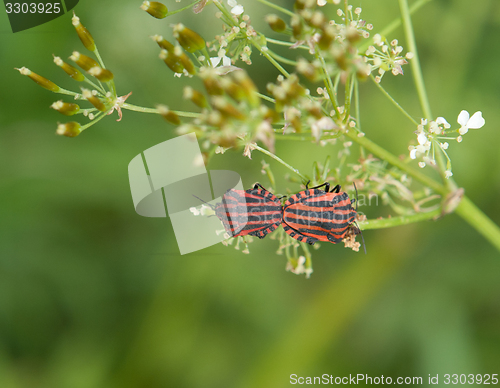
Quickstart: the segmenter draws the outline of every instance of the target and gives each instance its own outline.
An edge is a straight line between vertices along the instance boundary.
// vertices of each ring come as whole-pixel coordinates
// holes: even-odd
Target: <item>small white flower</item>
[[[231,6],[231,11],[230,11],[233,15],[237,16],[241,15],[244,11],[244,7],[236,2],[236,0],[228,0],[227,2],[229,6],[230,8]]]
[[[445,178],[448,179],[454,174],[449,170],[446,170],[445,173]]]
[[[311,127],[311,133],[316,140],[319,140],[324,130],[331,130],[337,128],[337,127],[333,120],[329,117],[325,116],[318,120],[313,123]]]
[[[325,0],[317,0],[317,5],[321,7],[327,4],[327,1]]]
[[[221,57],[219,56],[210,58],[210,61],[213,67],[217,67],[221,62],[222,60],[222,66],[231,66],[231,59],[225,55]]]
[[[420,168],[424,168],[426,165],[426,163],[422,161],[423,162],[419,162],[418,164]]]
[[[467,133],[469,129],[478,129],[485,125],[485,121],[482,116],[482,112],[480,111],[475,112],[469,119],[469,113],[463,109],[458,116],[457,121],[461,126],[459,130],[460,135],[463,135]]]
[[[446,119],[442,117],[438,117],[436,120],[436,123],[439,125],[443,125],[445,129],[449,129],[451,126],[447,121]]]
[[[424,133],[420,133],[417,137],[417,140],[420,145],[425,145],[428,141],[428,140],[425,134]]]
[[[448,142],[444,142],[446,143],[440,143],[441,148],[444,150],[448,149],[449,146]]]

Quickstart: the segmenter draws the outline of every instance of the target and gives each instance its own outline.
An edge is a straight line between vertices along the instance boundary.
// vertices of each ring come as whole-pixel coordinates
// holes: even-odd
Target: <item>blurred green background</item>
[[[250,244],[251,255],[220,245],[180,257],[169,220],[138,217],[133,208],[126,166],[140,152],[174,136],[174,128],[157,116],[125,111],[122,123],[113,114],[75,139],[55,136],[56,122],[66,120],[48,107],[59,98],[12,70],[23,65],[67,88],[76,90],[75,83],[52,63],[52,53],[66,59],[74,49],[84,51],[67,15],[41,26],[12,35],[5,12],[0,15],[0,302],[0,387],[83,387],[280,387],[290,385],[290,373],[302,376],[365,374],[372,376],[426,376],[447,373],[500,373],[500,254],[454,213],[439,221],[364,233],[368,255],[326,243],[313,255],[314,272],[310,280],[285,272],[286,257],[275,255],[276,242],[268,239]],[[500,128],[500,75],[500,1],[435,0],[416,13],[413,20],[426,83],[434,115],[454,123],[460,110],[482,111],[487,123],[483,129],[467,134],[463,143],[450,145],[455,180],[484,212],[500,224]],[[179,97],[186,82],[198,86],[198,81],[175,78],[158,57],[158,47],[147,37],[156,33],[171,37],[170,23],[181,21],[209,37],[219,31],[212,6],[196,16],[187,11],[160,22],[139,9],[141,1],[81,0],[75,10],[94,37],[107,66],[114,72],[119,95],[133,91],[129,103],[146,106],[164,102],[173,109],[192,109]],[[396,154],[405,154],[415,128],[368,82],[361,87],[363,129],[369,137]],[[238,151],[213,158],[207,169],[229,168],[242,174],[244,186],[266,179],[260,174],[262,156],[254,152],[253,160],[244,159]],[[314,145],[280,142],[276,153],[299,169],[308,173],[314,160],[337,154],[336,148],[316,150]],[[384,76],[383,85],[415,118],[421,115],[409,69],[406,65],[405,76]],[[380,0],[351,4],[363,7],[362,17],[375,25],[375,33],[399,15],[396,0]],[[262,89],[278,75],[273,67],[254,54],[254,63],[248,70]],[[273,12],[252,1],[243,2],[257,29],[269,31],[262,21],[263,14]],[[280,191],[290,185],[282,178],[286,171],[271,161]],[[387,214],[389,209],[364,209],[365,214]],[[391,36],[406,46],[401,28]],[[172,10],[181,5],[170,0]]]

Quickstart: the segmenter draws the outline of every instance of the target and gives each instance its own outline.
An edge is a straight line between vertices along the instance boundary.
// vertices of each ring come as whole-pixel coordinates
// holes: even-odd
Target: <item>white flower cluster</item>
[[[451,170],[451,161],[447,151],[449,144],[447,141],[441,142],[441,140],[455,140],[460,143],[463,135],[467,133],[469,129],[478,129],[485,125],[485,121],[480,111],[474,113],[471,118],[467,111],[462,110],[458,116],[457,121],[460,126],[458,129],[451,129],[451,126],[444,117],[439,117],[434,121],[427,122],[427,120],[423,119],[415,132],[417,136],[417,141],[418,145],[414,146],[409,146],[409,155],[411,159],[423,159],[418,163],[419,167],[424,168],[427,164],[436,165],[435,154],[436,147],[443,153],[447,160],[446,169],[444,173],[446,178],[450,178],[453,174]]]

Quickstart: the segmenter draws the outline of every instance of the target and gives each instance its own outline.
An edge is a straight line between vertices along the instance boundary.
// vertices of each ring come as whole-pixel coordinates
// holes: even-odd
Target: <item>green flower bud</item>
[[[179,23],[174,26],[173,34],[181,46],[188,52],[193,53],[198,50],[202,50],[206,47],[205,40],[198,34],[192,30],[186,27],[181,23]]]
[[[59,123],[55,134],[62,135],[69,137],[74,137],[78,136],[81,132],[81,125],[77,122],[67,122],[69,123],[60,124]]]
[[[75,50],[69,58],[72,60],[79,66],[86,71],[87,71],[91,68],[95,67],[99,67],[99,65],[96,61],[89,57],[76,51]]]
[[[98,67],[93,67],[88,70],[88,73],[96,78],[100,81],[104,82],[108,82],[112,80],[113,79],[113,75],[111,71],[102,68],[97,66]]]
[[[87,89],[82,89],[82,96],[88,101],[97,109],[100,111],[105,112],[107,109],[105,104],[96,96],[89,90]]]
[[[189,74],[193,75],[196,74],[196,69],[193,63],[189,57],[185,54],[179,46],[178,45],[174,51],[174,52],[178,57],[182,65],[186,70]]]
[[[51,81],[33,72],[25,67],[19,68],[21,69],[15,68],[15,69],[19,71],[22,75],[26,75],[27,76],[35,82],[42,87],[46,89],[54,92],[58,92],[61,88]]]
[[[161,48],[173,53],[174,51],[175,46],[171,43],[163,38],[162,36],[158,35],[153,35],[155,36],[151,36],[151,37],[160,47]]]
[[[58,101],[53,103],[50,107],[64,115],[69,116],[73,115],[79,112],[80,108],[77,104],[71,103],[66,103],[61,100]]]
[[[209,106],[206,99],[204,95],[198,91],[189,86],[184,87],[184,91],[183,95],[184,99],[188,99],[191,101],[196,105],[201,108],[205,108]]]
[[[162,19],[166,17],[168,13],[168,8],[163,4],[159,2],[151,1],[143,1],[142,6],[141,4],[140,8],[147,12],[152,16],[158,19]]]
[[[93,38],[87,29],[80,23],[80,19],[73,13],[74,15],[72,19],[72,23],[75,28],[78,35],[83,44],[87,49],[94,52],[96,47]]]
[[[181,62],[179,57],[175,56],[175,54],[174,54],[162,49],[159,55],[159,56],[172,71],[176,73],[183,73],[184,68]]]
[[[163,105],[159,105],[158,104],[157,109],[164,119],[168,122],[175,125],[180,125],[181,121],[178,115],[169,109],[167,106]]]
[[[84,81],[85,77],[79,70],[63,61],[60,57],[54,56],[54,63],[58,66],[62,68],[70,77],[79,82]]]
[[[285,31],[287,26],[283,19],[279,18],[276,14],[270,14],[265,17],[265,20],[269,25],[272,30],[280,33]]]

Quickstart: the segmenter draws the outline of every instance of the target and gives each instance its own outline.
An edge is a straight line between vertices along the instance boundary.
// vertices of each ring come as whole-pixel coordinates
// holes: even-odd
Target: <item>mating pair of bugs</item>
[[[335,186],[330,192],[330,184],[326,183],[312,188],[308,188],[308,183],[305,190],[289,197],[282,207],[280,199],[257,183],[252,189],[244,190],[229,190],[222,196],[222,202],[212,207],[215,211],[216,215],[222,222],[227,233],[232,237],[249,235],[256,236],[261,239],[273,231],[282,223],[286,233],[296,240],[312,245],[317,241],[336,243],[344,238],[349,228],[355,221],[357,212],[352,206],[354,200],[350,200],[347,193],[341,191],[340,185]],[[357,226],[354,232],[359,233]]]

